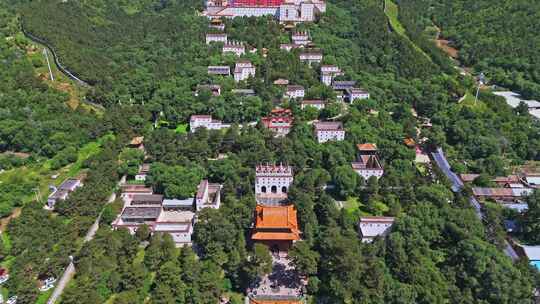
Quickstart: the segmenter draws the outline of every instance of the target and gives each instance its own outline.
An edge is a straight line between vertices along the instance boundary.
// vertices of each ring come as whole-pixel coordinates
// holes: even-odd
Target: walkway
[[[47,302],[47,304],[53,304],[59,299],[63,292],[65,288],[69,283],[74,276],[76,271],[74,266],[73,261],[71,261],[54,290],[51,296]],[[87,233],[84,238],[84,243],[91,241],[94,237],[99,228],[99,224],[101,217],[101,213],[100,213],[93,224],[89,229]],[[114,192],[108,197],[107,204],[113,203],[116,198],[116,193]],[[123,176],[117,185],[119,186],[125,181],[126,177]],[[72,257],[69,258],[72,259]]]
[[[438,148],[437,151],[432,153],[433,158],[440,169],[450,181],[452,184],[452,191],[457,192],[461,191],[464,186],[464,184],[460,178],[451,170],[451,167],[446,158],[442,149],[443,148]],[[474,209],[479,219],[484,220],[484,215],[481,208],[480,204],[474,196],[472,196],[468,199],[470,203]],[[516,261],[520,258],[511,245],[505,240],[505,247],[503,250],[504,253],[514,261]]]

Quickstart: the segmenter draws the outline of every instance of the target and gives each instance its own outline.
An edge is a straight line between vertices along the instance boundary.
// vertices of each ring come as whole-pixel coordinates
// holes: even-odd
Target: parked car
[[[47,291],[53,288],[54,288],[54,283],[56,282],[56,278],[52,277],[50,277],[43,281],[43,285],[38,289],[42,292],[43,292]]]
[[[9,273],[8,275],[7,269],[3,268],[0,268],[0,284],[2,284],[6,282],[9,278]]]

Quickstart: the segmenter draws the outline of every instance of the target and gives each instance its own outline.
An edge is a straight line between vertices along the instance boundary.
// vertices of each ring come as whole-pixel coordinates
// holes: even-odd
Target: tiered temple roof
[[[256,241],[293,241],[300,240],[300,232],[297,220],[297,212],[293,205],[285,206],[264,206],[258,205],[256,208],[255,225],[252,236],[252,239]]]

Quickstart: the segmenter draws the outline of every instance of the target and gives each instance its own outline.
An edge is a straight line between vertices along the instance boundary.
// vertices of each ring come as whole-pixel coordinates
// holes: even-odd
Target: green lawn
[[[344,204],[344,208],[348,216],[356,217],[363,216],[369,216],[374,215],[367,211],[368,207],[363,203],[359,201],[358,197],[349,197]],[[376,214],[381,214],[385,213],[390,210],[387,205],[382,202],[377,202],[373,208],[376,212]]]
[[[188,125],[189,124],[179,124],[175,130],[175,132],[182,134],[186,134],[187,133]]]
[[[361,204],[356,197],[348,197],[343,207],[348,213],[352,213],[360,209],[360,206]]]
[[[3,248],[8,251],[11,249],[11,241],[9,235],[8,236],[7,232],[2,232],[4,233],[0,233],[0,237],[2,242]]]
[[[0,175],[0,188],[4,185],[3,193],[0,196],[0,208],[6,210],[2,213],[8,215],[18,205],[23,205],[36,200],[36,191],[40,199],[43,203],[45,201],[50,192],[49,185],[58,185],[67,178],[75,177],[80,174],[84,161],[93,155],[100,152],[102,142],[112,135],[106,135],[97,141],[88,143],[79,149],[77,161],[58,170],[51,170],[50,160],[36,163],[6,171]]]
[[[3,268],[10,269],[11,266],[15,260],[15,257],[13,256],[7,256],[2,262],[0,265]]]
[[[394,30],[395,31],[399,34],[405,36],[406,34],[405,28],[401,24],[398,19],[398,15],[399,11],[398,7],[393,1],[389,0],[385,0],[386,8],[386,14],[388,17],[391,25]]]
[[[54,288],[51,289],[45,292],[40,292],[40,294],[38,298],[35,303],[36,304],[43,304],[47,303],[47,302],[49,298],[52,294],[54,290]]]
[[[475,96],[472,92],[467,92],[462,100],[460,101],[460,105],[463,106],[469,107],[475,109],[473,110],[485,111],[488,109],[486,104],[481,100],[479,98],[479,100],[475,102]]]

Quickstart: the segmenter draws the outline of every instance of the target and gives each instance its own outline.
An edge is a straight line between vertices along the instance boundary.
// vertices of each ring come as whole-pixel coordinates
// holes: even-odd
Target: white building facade
[[[331,86],[334,78],[337,76],[343,75],[343,74],[340,68],[334,65],[324,65],[322,66],[321,67],[321,82],[328,86]]]
[[[303,86],[295,85],[289,85],[286,90],[285,97],[292,99],[297,98],[304,98],[305,94],[305,90]]]
[[[326,104],[326,101],[324,100],[302,100],[301,105],[300,103],[301,109],[305,109],[309,107],[312,107],[318,109],[316,110],[321,110],[325,108]]]
[[[190,130],[192,133],[194,132],[199,128],[203,127],[209,130],[218,130],[230,127],[230,125],[228,124],[223,124],[222,121],[218,120],[214,120],[211,115],[192,115],[190,119]]]
[[[278,6],[250,5],[230,5],[225,1],[206,1],[206,10],[202,13],[209,18],[216,18],[223,17],[227,18],[244,17],[258,17],[270,15],[273,16],[282,23],[290,23],[311,22],[315,21],[318,15],[324,13],[326,10],[326,3],[321,0],[286,0]]]
[[[299,57],[300,61],[305,62],[311,65],[312,64],[317,63],[321,63],[323,59],[323,55],[321,51],[307,51],[309,52],[304,52],[300,53]]]
[[[222,188],[222,185],[218,184],[209,183],[209,180],[204,180],[199,184],[195,200],[196,206],[196,210],[199,211],[204,208],[208,208],[219,209],[221,202],[220,196],[220,192]]]
[[[227,41],[227,34],[223,33],[210,33],[206,34],[206,44],[209,44],[213,42],[219,42],[226,43]]]
[[[223,54],[232,53],[236,55],[236,56],[240,56],[245,54],[245,47],[242,43],[238,42],[228,42],[224,44],[222,52]]]
[[[392,217],[376,217],[362,217],[359,222],[358,227],[361,240],[365,243],[369,243],[373,242],[374,238],[379,237],[384,237],[389,234],[393,225],[395,219]]]
[[[250,61],[239,61],[241,62],[237,62],[235,67],[234,76],[235,82],[238,82],[246,80],[250,77],[255,77],[256,72],[256,68],[254,67]]]
[[[342,122],[314,122],[315,133],[318,143],[324,143],[330,141],[343,141],[345,138],[345,131]]]
[[[346,91],[348,100],[352,103],[353,101],[358,100],[366,99],[370,98],[370,94],[368,92],[361,89],[355,88],[351,88]]]
[[[293,170],[291,166],[277,165],[271,165],[268,164],[264,165],[257,165],[256,170],[255,191],[256,195],[275,194],[282,195],[286,196],[294,180],[293,174]]]

